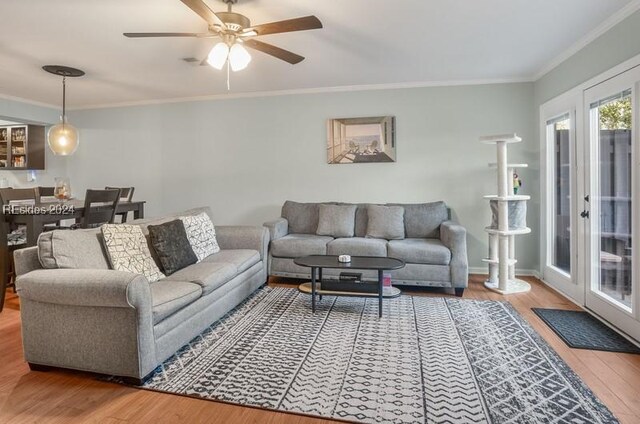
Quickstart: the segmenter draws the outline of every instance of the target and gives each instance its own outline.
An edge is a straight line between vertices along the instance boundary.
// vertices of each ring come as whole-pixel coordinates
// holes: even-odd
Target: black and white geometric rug
[[[378,319],[377,299],[323,297],[315,314],[310,312],[310,296],[288,288],[265,288],[258,292],[160,366],[143,388],[288,412],[369,423],[615,423],[616,419],[575,374],[507,302],[410,296],[385,300],[383,319]]]

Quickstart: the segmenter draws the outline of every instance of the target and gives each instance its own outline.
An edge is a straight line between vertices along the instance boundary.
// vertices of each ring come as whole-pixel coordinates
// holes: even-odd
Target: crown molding
[[[537,81],[569,58],[577,53],[585,47],[631,15],[640,8],[640,0],[634,0],[612,15],[597,27],[585,35],[567,49],[555,57],[534,74],[532,80]]]
[[[37,101],[25,98],[14,96],[7,95],[0,93],[0,99],[18,102],[32,105],[37,106],[53,109],[61,109],[60,105],[55,105]]]
[[[470,86],[482,85],[533,82],[532,78],[506,78],[498,79],[457,80],[378,84],[324,87],[318,88],[296,89],[239,93],[221,94],[187,97],[112,103],[90,105],[67,108],[70,111],[77,111],[95,109],[157,105],[174,103],[195,102],[217,100],[224,100],[246,98],[253,98],[279,96],[313,94],[320,94],[363,91],[403,89],[435,87]]]

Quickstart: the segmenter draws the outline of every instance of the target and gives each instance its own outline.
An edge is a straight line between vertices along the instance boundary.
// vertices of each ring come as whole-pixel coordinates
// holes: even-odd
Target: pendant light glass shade
[[[231,48],[228,57],[232,71],[239,71],[245,69],[251,61],[252,59],[245,47],[238,43],[235,43]]]
[[[72,155],[76,150],[79,144],[79,134],[77,129],[73,126],[65,122],[65,116],[62,122],[53,126],[48,130],[47,137],[49,147],[55,155],[59,155],[63,156]]]
[[[229,48],[227,44],[223,42],[219,42],[219,43],[215,45],[208,55],[207,62],[208,64],[216,69],[221,70],[225,63],[229,54]]]

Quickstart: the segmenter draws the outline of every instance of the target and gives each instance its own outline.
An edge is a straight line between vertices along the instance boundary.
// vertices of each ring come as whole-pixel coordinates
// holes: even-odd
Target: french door
[[[543,275],[544,281],[582,305],[584,298],[584,286],[579,284],[581,272],[578,262],[578,239],[583,236],[577,216],[576,198],[582,187],[576,174],[579,150],[577,145],[578,133],[582,131],[582,117],[575,111],[580,110],[581,100],[579,93],[570,93],[545,105],[541,111],[542,124],[541,131],[544,141],[541,162],[543,166],[542,209],[545,213],[542,218],[544,238],[542,243]]]
[[[640,261],[637,244],[640,240],[640,167],[639,108],[640,68],[634,68],[584,91],[585,141],[584,163],[578,167],[584,169],[585,185],[584,196],[576,202],[581,210],[578,215],[585,232],[583,257],[585,273],[585,306],[635,339],[640,340],[640,298],[639,279]]]

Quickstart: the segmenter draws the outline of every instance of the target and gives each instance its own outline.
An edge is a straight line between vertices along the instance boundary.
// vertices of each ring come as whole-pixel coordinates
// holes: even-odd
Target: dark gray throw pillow
[[[169,275],[187,266],[197,262],[197,258],[189,242],[183,222],[178,219],[158,225],[149,225],[148,228],[151,244],[156,252],[165,274]]]

